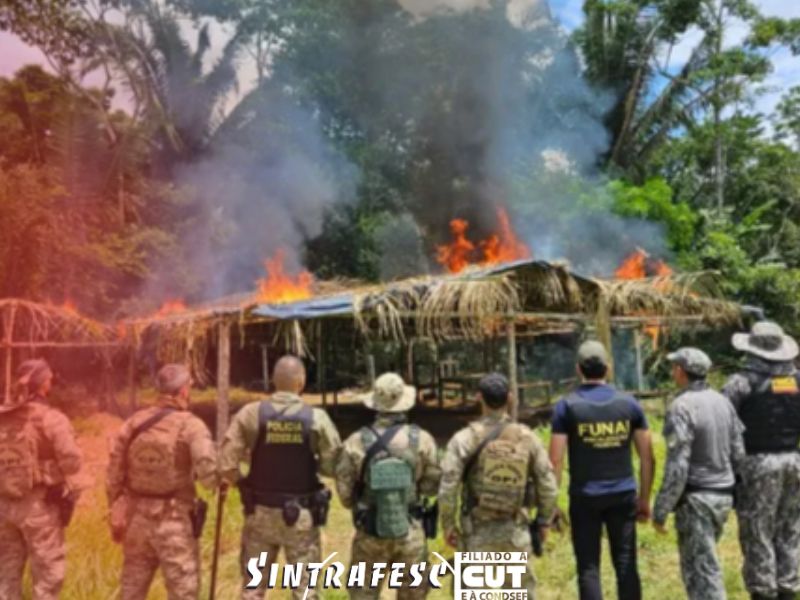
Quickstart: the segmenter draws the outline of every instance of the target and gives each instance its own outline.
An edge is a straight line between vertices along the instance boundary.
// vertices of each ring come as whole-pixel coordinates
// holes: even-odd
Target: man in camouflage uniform
[[[246,515],[242,535],[242,569],[245,574],[247,561],[263,552],[268,552],[267,564],[263,572],[267,574],[282,547],[288,563],[301,563],[305,565],[298,589],[293,590],[293,596],[298,599],[303,598],[310,576],[307,564],[320,561],[320,519],[316,511],[327,508],[319,494],[324,491],[317,475],[332,476],[341,445],[339,434],[326,412],[306,405],[300,395],[305,387],[306,375],[302,362],[294,356],[284,356],[275,365],[273,380],[276,391],[267,401],[249,403],[236,414],[225,436],[220,457],[220,468],[226,484],[239,483]],[[255,589],[243,588],[242,598],[250,600],[264,598],[267,578]],[[250,464],[248,476],[240,483],[239,464],[246,459]],[[307,598],[314,600],[317,592],[310,588]],[[245,585],[251,580],[245,575]]]
[[[744,457],[743,429],[734,409],[726,398],[711,388],[705,380],[712,363],[706,354],[696,348],[682,348],[667,356],[673,365],[673,378],[682,391],[673,402],[666,416],[664,434],[668,449],[662,486],[657,497],[653,514],[654,527],[661,533],[666,533],[665,523],[669,512],[675,511],[683,582],[690,600],[726,600],[722,573],[716,551],[716,546],[733,505],[735,472]]]
[[[356,530],[352,546],[351,563],[366,563],[366,573],[370,573],[375,562],[412,564],[428,561],[426,535],[420,518],[418,501],[423,497],[437,494],[440,477],[436,445],[432,435],[418,427],[407,423],[407,413],[415,403],[416,391],[413,387],[404,385],[401,376],[388,372],[377,379],[372,393],[363,399],[365,405],[377,413],[374,424],[355,432],[345,441],[343,451],[336,468],[336,484],[341,502],[347,508],[352,508]],[[407,532],[402,536],[388,537],[377,530],[375,523],[380,506],[377,500],[371,498],[367,481],[370,465],[383,456],[400,458],[414,474],[409,480],[410,488],[405,495],[408,511],[401,515]],[[398,593],[398,598],[424,598],[427,592],[425,584],[410,589],[407,577]],[[366,584],[363,589],[350,590],[350,598],[379,598],[380,587],[369,589]],[[370,463],[364,465],[368,450],[372,454]],[[383,443],[382,436],[387,436],[388,440]]]
[[[163,367],[156,376],[160,396],[156,405],[138,411],[124,423],[114,442],[107,471],[106,491],[111,512],[112,537],[118,542],[122,542],[124,558],[121,585],[122,600],[145,600],[156,571],[160,566],[170,600],[193,600],[198,597],[200,578],[200,560],[198,542],[196,480],[209,490],[217,485],[216,449],[210,433],[203,421],[189,411],[191,380],[190,371],[183,365],[171,364]]]
[[[558,487],[547,453],[536,434],[525,425],[512,422],[507,412],[510,395],[508,381],[501,374],[489,374],[479,382],[479,393],[483,410],[483,417],[455,434],[448,444],[442,463],[442,477],[439,493],[441,517],[446,542],[462,551],[506,551],[527,552],[532,559],[532,542],[529,529],[530,508],[538,508],[539,533],[543,540],[554,513]],[[489,477],[484,477],[491,467],[500,468],[508,475],[500,487],[493,485]],[[523,582],[529,598],[533,598],[535,583],[530,561]],[[461,511],[458,515],[459,494],[461,498]]]
[[[744,369],[730,378],[722,390],[735,407],[745,428],[744,439],[746,454],[740,472],[741,481],[737,488],[737,510],[740,529],[740,541],[744,557],[743,574],[747,588],[753,598],[793,599],[800,588],[798,565],[800,558],[800,455],[797,450],[800,439],[800,377],[793,363],[798,354],[798,344],[775,323],[758,321],[749,333],[733,335],[733,347],[748,354]]]
[[[17,372],[17,385],[10,403],[0,405],[0,597],[4,600],[22,599],[22,580],[25,563],[30,560],[34,600],[49,600],[58,598],[65,574],[64,530],[79,492],[82,456],[69,421],[62,413],[37,401],[45,398],[50,390],[53,374],[44,359],[23,362]]]

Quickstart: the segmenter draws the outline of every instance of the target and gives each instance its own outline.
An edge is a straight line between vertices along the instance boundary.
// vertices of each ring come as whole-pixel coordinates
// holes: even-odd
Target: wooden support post
[[[608,381],[614,382],[614,362],[612,338],[612,327],[610,311],[607,300],[603,293],[599,293],[598,304],[595,320],[595,328],[598,339],[605,347],[609,358],[608,373]]]
[[[265,392],[269,392],[269,357],[268,352],[269,346],[266,344],[260,344],[261,351],[262,367],[262,373],[263,387]]]
[[[11,403],[12,384],[13,350],[13,333],[15,322],[16,304],[12,304],[9,309],[8,313],[4,313],[4,324],[5,370],[5,381],[4,400],[7,406]]]
[[[367,367],[368,375],[370,383],[370,388],[374,387],[376,377],[375,358],[373,354],[369,354],[367,357]]]
[[[137,370],[137,348],[135,342],[130,351],[127,376],[128,380],[128,406],[130,414],[132,414],[138,409],[136,380]]]
[[[217,407],[216,436],[218,444],[220,444],[226,432],[228,425],[230,406],[229,398],[230,382],[230,370],[231,346],[230,323],[223,321],[218,324],[218,353],[217,376]]]
[[[325,388],[325,358],[323,334],[323,323],[321,320],[318,324],[316,353],[317,363],[317,388],[322,397],[323,406],[327,406],[327,400]]]
[[[642,348],[641,332],[639,328],[635,328],[634,333],[635,354],[636,364],[637,390],[641,392],[645,390],[645,385],[643,369]]]
[[[513,315],[508,318],[506,333],[507,333],[508,353],[508,366],[509,382],[511,394],[511,401],[509,413],[513,421],[517,421],[519,410],[518,387],[517,355],[516,324]]]

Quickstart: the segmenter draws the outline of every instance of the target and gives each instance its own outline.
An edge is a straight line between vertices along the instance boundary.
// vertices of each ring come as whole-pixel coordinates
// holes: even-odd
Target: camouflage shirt
[[[442,477],[439,492],[439,502],[442,525],[445,531],[455,530],[458,522],[457,511],[462,484],[463,473],[467,462],[488,433],[500,422],[512,422],[504,411],[492,411],[474,423],[455,434],[448,444],[442,463]],[[530,453],[529,466],[529,476],[535,491],[535,504],[540,518],[549,519],[554,512],[558,490],[556,479],[546,451],[537,435],[526,426],[521,424],[512,424],[522,435]],[[521,510],[517,520],[521,523],[528,521],[527,510]]]
[[[187,410],[182,410],[169,398],[160,398],[157,406],[145,408],[137,412],[124,423],[114,442],[107,471],[106,490],[110,506],[125,490],[128,476],[127,470],[128,452],[132,433],[142,423],[167,406],[175,408],[174,413],[167,415],[153,427],[152,431],[173,439],[177,427],[177,441],[175,461],[176,477],[183,479],[184,483],[175,495],[183,499],[190,500],[195,497],[194,480],[198,481],[205,487],[211,489],[217,485],[217,452],[209,430],[202,420]]]
[[[348,437],[344,444],[340,458],[335,470],[337,490],[342,504],[347,508],[351,508],[356,500],[354,490],[360,477],[363,463],[366,453],[360,429]],[[436,443],[429,433],[420,429],[417,452],[416,471],[417,491],[419,495],[428,496],[437,494],[441,474],[438,460]],[[372,426],[378,434],[382,434],[387,428],[405,420],[405,415],[379,414]],[[405,426],[396,434],[389,444],[390,450],[401,450],[409,447],[409,427]]]
[[[245,406],[236,413],[225,435],[220,456],[220,470],[223,478],[231,484],[237,483],[240,477],[240,462],[250,459],[252,449],[255,445],[259,427],[259,410],[260,402],[254,402]],[[338,431],[326,412],[318,408],[314,408],[311,436],[312,449],[317,458],[319,473],[324,476],[333,476],[335,464],[338,458],[341,447],[341,441]],[[302,397],[278,391],[269,398],[276,410],[283,411],[289,416],[298,413],[304,405]]]
[[[677,396],[667,414],[663,432],[667,443],[667,454],[662,485],[655,503],[653,520],[662,525],[666,520],[668,513],[675,509],[688,484],[703,488],[731,488],[735,482],[734,473],[741,463],[745,453],[742,435],[744,429],[733,408],[726,398],[715,391],[704,382],[695,382]]]
[[[744,370],[761,374],[768,377],[783,376],[791,376],[796,372],[796,368],[792,362],[770,362],[752,355],[747,357],[747,359]],[[740,372],[735,374],[730,377],[722,388],[722,392],[731,402],[738,411],[742,402],[752,393],[750,382],[748,378],[745,374]]]
[[[48,486],[64,483],[72,490],[79,491],[87,486],[81,477],[82,453],[76,442],[75,434],[68,418],[58,410],[37,402],[28,402],[0,416],[0,422],[12,428],[21,430],[28,423],[32,422],[38,456],[37,475],[35,483]]]

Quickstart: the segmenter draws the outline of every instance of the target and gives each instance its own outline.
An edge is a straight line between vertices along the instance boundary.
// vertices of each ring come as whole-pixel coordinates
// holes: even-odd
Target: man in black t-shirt
[[[650,498],[654,469],[654,461],[651,440],[645,415],[634,398],[617,390],[606,382],[609,360],[604,346],[596,341],[587,341],[579,348],[577,369],[583,383],[577,389],[559,401],[554,409],[550,456],[557,477],[560,482],[565,452],[569,454],[570,486],[570,516],[572,523],[572,539],[578,570],[580,600],[602,600],[599,572],[602,528],[606,527],[617,580],[619,600],[640,600],[641,585],[636,562],[636,520],[646,522],[650,515]],[[640,458],[640,492],[638,496],[631,455],[632,442]]]

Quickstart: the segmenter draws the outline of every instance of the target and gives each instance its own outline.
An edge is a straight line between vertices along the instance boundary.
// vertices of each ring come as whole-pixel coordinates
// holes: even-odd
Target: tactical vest
[[[529,470],[530,448],[524,443],[521,435],[513,435],[514,431],[519,431],[519,426],[505,422],[502,431],[493,439],[477,450],[479,453],[472,461],[464,475],[467,480],[465,509],[473,516],[486,520],[506,519],[514,517],[525,504]]]
[[[252,450],[250,470],[244,483],[252,494],[257,504],[279,507],[283,505],[285,496],[310,496],[320,487],[317,476],[317,462],[311,443],[311,434],[313,422],[313,408],[303,404],[299,412],[287,416],[285,407],[282,411],[277,411],[271,402],[263,401],[259,407],[259,427],[256,442]]]
[[[407,536],[410,520],[410,512],[416,500],[416,472],[419,442],[419,427],[410,424],[407,431],[409,443],[407,447],[402,449],[392,448],[389,440],[386,449],[380,448],[370,451],[374,444],[379,443],[373,428],[366,427],[361,430],[362,443],[367,453],[362,466],[360,488],[363,492],[359,504],[366,506],[366,514],[362,524],[368,533],[382,539],[395,539]]]
[[[570,493],[579,493],[584,485],[591,481],[617,480],[633,477],[633,471],[631,453],[632,425],[630,404],[630,398],[618,391],[609,400],[601,402],[587,400],[575,392],[566,398],[567,415],[569,426],[569,451]]]
[[[745,446],[747,454],[796,451],[800,442],[800,373],[786,376],[770,376],[754,372],[746,372],[745,375],[750,383],[752,393],[740,403],[738,410],[739,417],[745,427],[744,438]]]
[[[32,491],[35,486],[41,482],[41,475],[39,467],[40,454],[38,430],[41,426],[42,410],[37,410],[29,404],[0,416],[0,497],[16,499],[23,498]]]
[[[126,487],[134,494],[151,497],[172,497],[182,490],[194,487],[190,447],[179,441],[181,432],[188,418],[193,417],[190,413],[176,409],[139,434],[129,443],[126,454]]]

